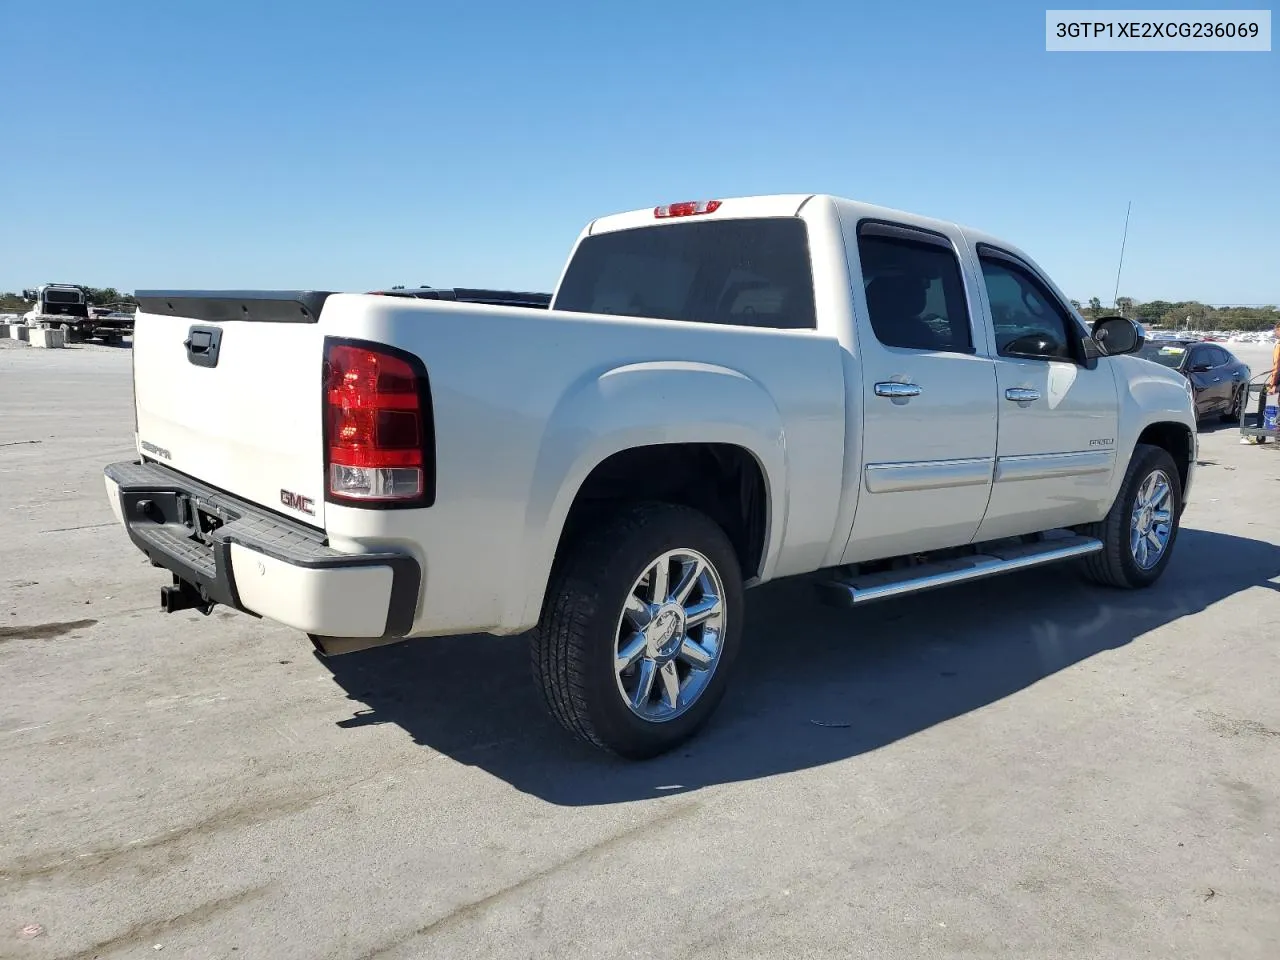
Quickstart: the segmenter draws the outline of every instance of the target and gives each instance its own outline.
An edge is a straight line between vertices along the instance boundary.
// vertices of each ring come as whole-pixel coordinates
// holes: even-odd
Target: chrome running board
[[[851,606],[934,589],[1084,556],[1102,550],[1102,542],[1094,538],[1075,535],[1067,531],[1052,531],[1042,540],[1031,543],[988,544],[981,547],[978,553],[949,560],[918,564],[905,569],[833,579],[816,584],[824,602],[839,606]]]

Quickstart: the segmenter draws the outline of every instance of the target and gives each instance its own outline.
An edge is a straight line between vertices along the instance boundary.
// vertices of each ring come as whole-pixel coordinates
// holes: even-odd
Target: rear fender
[[[554,409],[540,446],[526,512],[524,541],[528,546],[523,611],[507,611],[508,617],[524,624],[537,621],[557,546],[573,501],[592,470],[614,453],[645,445],[681,443],[722,443],[740,446],[753,455],[763,471],[768,509],[761,574],[766,577],[775,564],[786,520],[787,463],[783,422],[777,406],[764,387],[741,372],[714,364],[672,360],[630,364],[590,375],[571,386]],[[746,578],[758,571],[743,571]]]

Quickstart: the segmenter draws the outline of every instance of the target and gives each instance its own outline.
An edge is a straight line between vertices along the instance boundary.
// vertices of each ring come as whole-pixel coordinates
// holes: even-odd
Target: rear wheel
[[[572,544],[554,575],[532,644],[533,671],[552,715],[575,736],[633,760],[659,755],[687,739],[711,717],[724,692],[742,632],[743,593],[739,566],[730,542],[719,526],[699,511],[667,504],[644,504],[627,508]]]
[[[1182,503],[1180,476],[1173,458],[1162,448],[1140,443],[1135,449],[1118,495],[1105,520],[1079,528],[1082,534],[1102,540],[1103,550],[1085,557],[1083,566],[1086,576],[1096,583],[1121,588],[1143,588],[1158,580],[1170,560],[1178,532]]]

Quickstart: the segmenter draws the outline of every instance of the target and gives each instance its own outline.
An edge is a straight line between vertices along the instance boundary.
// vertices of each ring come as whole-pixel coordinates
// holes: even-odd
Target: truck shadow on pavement
[[[789,580],[750,591],[746,643],[724,702],[703,733],[674,753],[643,763],[623,762],[573,741],[547,716],[531,678],[525,639],[473,636],[417,641],[322,661],[351,698],[363,704],[341,727],[396,723],[418,743],[488,772],[524,792],[563,806],[606,804],[663,796],[822,765],[871,751],[1020,691],[1041,679],[1250,588],[1280,589],[1269,581],[1280,575],[1280,545],[1184,527],[1172,565],[1157,586],[1137,593],[1087,586],[1068,566],[1051,567],[848,611],[817,604],[810,583]]]

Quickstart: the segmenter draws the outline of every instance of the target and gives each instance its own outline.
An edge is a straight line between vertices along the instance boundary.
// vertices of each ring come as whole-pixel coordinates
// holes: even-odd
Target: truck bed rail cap
[[[137,290],[134,295],[139,303],[139,311],[154,315],[166,315],[207,322],[245,321],[315,323],[324,304],[333,291],[300,291],[234,290],[212,291],[188,290]]]

